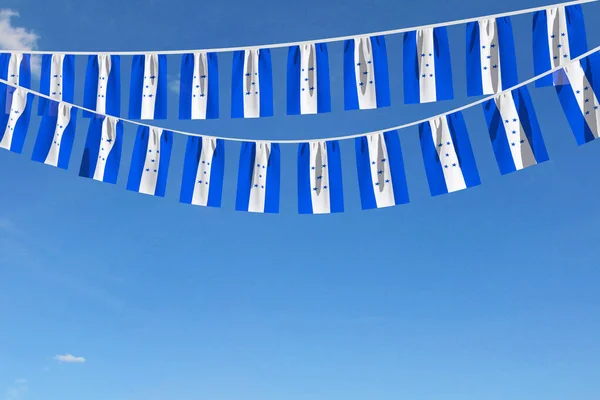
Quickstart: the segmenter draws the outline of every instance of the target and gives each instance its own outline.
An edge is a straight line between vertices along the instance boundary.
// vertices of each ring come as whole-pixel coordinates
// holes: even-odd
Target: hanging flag
[[[99,116],[91,119],[86,142],[79,175],[86,178],[91,178],[97,181],[114,184],[116,183],[120,165],[123,136],[123,122],[115,118]]]
[[[400,142],[397,131],[389,131],[384,133],[382,132],[356,138],[355,143],[359,184],[361,200],[363,210],[393,206],[409,202],[409,197]]]
[[[448,115],[435,118],[419,125],[419,130],[422,153],[430,190],[432,196],[449,193],[479,185],[480,180],[462,112],[457,112]]]
[[[358,37],[345,41],[344,46],[344,90],[345,110],[370,109],[387,107],[391,105],[390,96],[388,66],[386,45],[384,36],[375,36],[373,37]]]
[[[223,140],[212,137],[203,137],[189,136],[186,151],[180,198],[181,203],[191,204],[200,206],[221,207],[221,202],[224,172],[224,144]]]
[[[404,90],[405,104],[425,103],[453,99],[453,88],[449,45],[446,27],[438,27],[436,28],[425,28],[406,33],[404,37]]]
[[[273,115],[273,91],[272,74],[271,55],[269,49],[249,49],[234,52],[233,58],[232,87],[232,118],[249,118],[268,117]]]
[[[215,119],[219,117],[218,69],[217,53],[196,52],[182,55],[180,82],[180,98],[179,119]]]
[[[502,175],[512,172],[543,162],[549,159],[530,95],[526,86],[512,91],[502,93],[495,98],[483,103],[484,112],[497,162]]]
[[[129,118],[147,120],[166,119],[167,115],[167,59],[166,55],[152,54],[146,54],[133,56],[130,89]]]
[[[121,88],[120,79],[120,57],[116,55],[102,54],[90,56],[88,60],[86,75],[84,94],[84,107],[96,111],[100,114],[104,114],[117,117],[120,116],[120,92]],[[83,111],[83,117],[94,117],[96,114],[87,111]]]
[[[16,88],[11,96],[11,103],[6,105],[10,107],[7,114],[0,112],[0,147],[16,153],[21,154],[29,124],[31,105],[33,101],[33,96],[21,88]]]
[[[0,55],[0,78],[1,78],[16,86],[11,86],[4,84],[0,84],[0,113],[4,114],[8,114],[10,110],[12,102],[12,96],[17,86],[28,88],[30,88],[31,84],[30,55],[21,53],[4,53]]]
[[[236,211],[243,211],[261,213],[279,213],[280,183],[280,153],[279,144],[267,142],[243,142],[241,148],[238,178],[236,205]]]
[[[296,45],[289,48],[288,57],[287,88],[287,105],[288,115],[309,114],[325,113],[331,111],[330,81],[329,74],[329,65],[327,47],[325,43]]]
[[[134,147],[128,181],[127,186],[128,190],[150,195],[164,197],[165,193],[170,159],[173,141],[173,132],[156,127],[139,126]]]
[[[562,80],[567,84],[555,87],[562,106],[578,144],[581,145],[596,139],[600,136],[600,106],[599,102],[600,92],[600,53],[593,53],[593,54],[576,62],[571,63],[564,68],[563,72],[566,77]]]
[[[562,65],[566,65],[571,59],[579,56],[587,51],[587,43],[583,12],[580,4],[568,6],[559,6],[536,12],[533,16],[533,36],[534,70],[535,75],[539,75]],[[562,84],[561,82],[555,82],[552,74],[536,80],[536,87],[541,87]]]
[[[510,17],[485,19],[467,24],[467,91],[469,96],[477,96],[497,93],[518,84],[517,67],[513,34]]]
[[[38,100],[38,115],[47,115],[57,116],[59,102],[63,101],[69,103],[74,103],[75,58],[74,55],[60,54],[46,54],[42,56],[42,63],[40,83],[40,92],[50,97],[51,100],[40,97]]]
[[[322,214],[344,212],[341,159],[339,141],[314,141],[300,144],[298,152],[298,194],[299,198],[298,205],[300,214]]]
[[[56,116],[48,115],[43,116],[38,133],[32,156],[32,160],[63,169],[68,169],[76,128],[76,119],[77,109],[68,104],[62,102],[55,105],[50,106],[57,111]]]

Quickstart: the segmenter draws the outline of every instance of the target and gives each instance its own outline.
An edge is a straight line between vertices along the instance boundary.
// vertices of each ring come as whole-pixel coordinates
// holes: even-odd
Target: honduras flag
[[[288,54],[287,91],[287,105],[288,115],[325,113],[331,111],[330,81],[329,74],[329,65],[327,47],[325,43],[314,44],[314,43],[290,47]]]
[[[513,91],[502,93],[495,98],[482,103],[494,151],[502,175],[512,172],[543,162],[549,159],[530,95],[525,86]]]
[[[144,55],[137,55],[133,57],[130,89],[129,118],[146,120],[163,119],[167,118],[167,55],[149,54]]]
[[[279,213],[280,183],[280,153],[279,144],[266,142],[243,142],[241,148],[237,190],[236,207],[236,211],[244,211],[260,213]]]
[[[533,17],[533,36],[534,68],[535,76],[563,65],[567,64],[571,59],[579,56],[587,51],[587,41],[583,14],[581,6],[577,4],[569,6],[559,6],[536,12]],[[536,81],[536,87],[543,87],[561,83],[554,80],[557,76],[548,75]]]
[[[224,144],[223,140],[210,137],[203,137],[189,136],[187,145],[180,198],[180,202],[190,204],[201,206],[220,207],[223,183],[224,171]]]
[[[386,46],[384,36],[376,36],[374,37],[359,37],[345,41],[344,48],[344,86],[345,110],[370,109],[391,106]]]
[[[565,66],[563,74],[567,77],[563,80],[569,84],[556,86],[557,93],[572,130],[579,145],[584,144],[600,137],[600,106],[599,102],[600,92],[600,53],[596,52],[589,56],[578,61]]]
[[[0,78],[16,86],[30,88],[31,81],[30,58],[30,54],[14,53],[4,53],[0,55]],[[12,96],[16,88],[13,86],[9,86],[4,84],[0,84],[0,113],[8,114],[12,103]]]
[[[183,55],[182,58],[180,78],[180,98],[179,119],[214,119],[219,117],[218,67],[217,53],[196,52]]]
[[[453,91],[450,52],[446,27],[438,27],[436,28],[426,28],[411,32],[407,32],[404,37],[404,88],[405,104],[424,103],[453,99]]]
[[[233,59],[232,86],[232,118],[249,118],[268,117],[273,115],[273,91],[272,74],[271,55],[269,49],[249,49],[234,52]]]
[[[40,92],[50,97],[50,100],[40,97],[38,100],[38,115],[43,115],[48,114],[54,116],[58,116],[58,108],[59,102],[63,101],[69,103],[73,103],[74,99],[75,59],[74,55],[58,54],[46,54],[42,56],[42,64],[40,84]]]
[[[158,127],[139,126],[133,152],[127,187],[128,190],[150,195],[164,197],[165,193],[170,159],[173,141],[173,133]]]
[[[77,109],[68,104],[62,102],[50,107],[58,111],[56,116],[47,115],[43,116],[40,126],[37,139],[33,151],[32,160],[63,169],[68,169],[76,128],[76,119]]]
[[[21,154],[29,124],[31,105],[34,99],[32,95],[27,93],[23,88],[16,88],[10,97],[11,97],[8,113],[4,113],[0,112],[0,147],[16,153]]]
[[[91,119],[89,128],[79,175],[86,178],[91,178],[98,181],[114,184],[116,183],[120,165],[123,136],[123,122],[115,118],[99,116]]]
[[[479,185],[480,180],[463,116],[460,112],[435,118],[419,125],[419,130],[422,153],[430,190],[432,196],[449,193]]]
[[[467,91],[469,96],[477,96],[497,93],[518,84],[516,56],[511,21],[509,17],[481,20],[467,24]]]
[[[355,139],[356,154],[362,210],[387,207],[409,202],[408,191],[400,142],[397,131],[390,131],[383,133],[377,133]]]
[[[300,214],[322,214],[344,212],[341,159],[339,141],[314,141],[300,144],[298,152],[298,190],[299,200],[298,205]]]
[[[84,107],[93,110],[102,115],[120,116],[120,57],[116,55],[102,54],[89,56],[86,75],[84,94]],[[96,114],[84,110],[83,117],[92,117]]]

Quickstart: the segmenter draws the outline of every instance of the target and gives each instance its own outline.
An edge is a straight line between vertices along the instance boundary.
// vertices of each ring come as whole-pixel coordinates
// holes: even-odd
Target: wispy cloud
[[[37,48],[38,40],[41,38],[32,30],[27,29],[23,27],[18,27],[13,25],[13,18],[21,16],[17,11],[9,9],[0,9],[0,49],[11,50],[32,50]],[[32,59],[32,69],[37,72],[41,66],[40,58],[35,56]]]
[[[180,86],[180,75],[175,76],[173,75],[169,75],[168,78],[168,89],[172,92],[176,94],[179,94]]]
[[[8,400],[24,400],[26,396],[28,391],[27,380],[22,378],[18,379],[7,389],[5,399]]]
[[[66,354],[64,355],[55,355],[54,359],[62,363],[85,363],[86,359],[83,357],[77,357],[70,354]]]

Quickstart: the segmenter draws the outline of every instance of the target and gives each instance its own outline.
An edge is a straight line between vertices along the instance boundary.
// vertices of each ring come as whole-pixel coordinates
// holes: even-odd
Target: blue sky
[[[116,187],[77,177],[88,122],[80,120],[69,171],[63,171],[29,161],[39,121],[34,117],[23,155],[0,152],[0,400],[160,400],[164,399],[261,400],[402,399],[423,400],[591,400],[600,398],[600,346],[598,245],[600,220],[599,142],[577,147],[552,88],[530,88],[551,161],[505,177],[499,175],[480,106],[464,112],[483,185],[452,195],[430,198],[415,128],[401,132],[411,204],[382,210],[360,211],[353,142],[342,142],[346,213],[326,216],[301,216],[296,213],[296,146],[282,146],[281,215],[255,215],[234,211],[239,144],[228,144],[222,210],[178,204],[185,140],[179,136],[175,141],[166,198],[160,199],[125,191],[125,182],[136,129],[126,125],[121,177]],[[4,0],[1,7],[21,14],[10,19],[7,12],[0,13],[0,43],[50,50],[151,50],[231,46],[313,39],[446,21],[548,4],[540,0],[433,0],[409,1],[307,0],[299,4],[282,1],[102,0]],[[168,120],[160,123],[171,128],[227,136],[276,139],[328,137],[387,128],[466,104],[464,25],[449,29],[456,100],[419,106],[403,106],[401,36],[387,38],[393,107],[371,111],[343,112],[341,43],[329,45],[333,113],[315,116],[285,116],[285,49],[273,51],[276,117],[258,120],[229,119],[231,54],[219,55],[222,120],[210,121],[177,121],[177,94],[171,93]],[[531,15],[513,18],[521,81],[532,76]],[[600,9],[595,4],[584,6],[590,48],[598,45]],[[76,101],[81,104],[85,59],[77,60]],[[122,59],[123,99],[128,100],[130,59]],[[180,58],[170,57],[169,74],[176,79]]]

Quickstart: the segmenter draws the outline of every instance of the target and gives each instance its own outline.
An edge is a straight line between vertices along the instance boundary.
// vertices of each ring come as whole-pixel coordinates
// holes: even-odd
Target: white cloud
[[[168,79],[168,89],[172,92],[176,94],[179,94],[180,88],[180,75],[174,76],[169,74]]]
[[[10,9],[0,9],[0,49],[9,50],[32,50],[37,48],[38,41],[40,38],[34,31],[26,29],[26,28],[13,26],[11,18],[20,16],[18,12]],[[34,72],[39,71],[41,64],[40,58],[37,56],[33,56],[31,61]],[[38,74],[33,75],[37,76]]]
[[[28,390],[27,383],[26,379],[21,378],[16,380],[15,381],[12,386],[7,389],[5,399],[8,400],[25,400]]]
[[[86,359],[83,357],[77,357],[70,354],[67,354],[63,355],[57,355],[53,358],[59,362],[70,363],[85,363]]]

